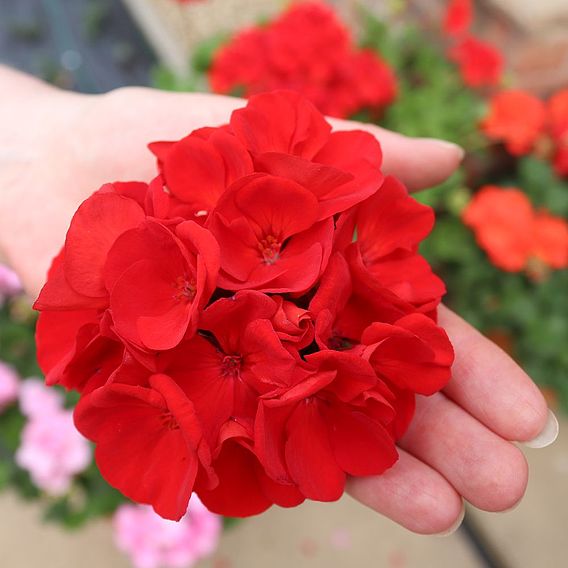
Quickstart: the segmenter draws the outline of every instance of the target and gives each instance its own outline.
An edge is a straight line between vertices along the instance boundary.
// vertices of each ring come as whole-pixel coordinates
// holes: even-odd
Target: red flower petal
[[[329,428],[334,455],[340,467],[350,475],[362,476],[377,475],[392,467],[398,459],[398,454],[393,439],[385,427],[360,412],[343,410],[338,405],[326,411],[329,422]]]
[[[66,278],[72,288],[82,294],[96,298],[105,297],[108,293],[104,285],[103,276],[103,270],[108,253],[117,238],[126,231],[139,225],[146,218],[143,209],[133,200],[110,193],[94,194],[81,205],[73,218],[66,238],[64,268]]]
[[[233,112],[230,123],[232,129],[236,135],[246,146],[252,152],[253,156],[269,152],[276,152],[298,156],[310,159],[321,149],[328,140],[331,127],[311,103],[299,94],[291,91],[277,91],[251,97],[246,108],[237,110]]]
[[[296,482],[301,493],[307,498],[320,501],[333,501],[339,499],[343,493],[346,478],[345,474],[337,463],[329,437],[328,429],[320,412],[317,402],[311,401],[299,405],[292,414],[287,424],[287,439],[285,445],[286,463],[292,479]]]
[[[444,330],[433,323],[431,319],[421,314],[412,314],[399,319],[395,325],[374,323],[363,333],[362,342],[370,346],[365,353],[378,375],[393,383],[396,387],[425,395],[429,395],[442,389],[451,377],[451,367],[454,357],[452,346]]]

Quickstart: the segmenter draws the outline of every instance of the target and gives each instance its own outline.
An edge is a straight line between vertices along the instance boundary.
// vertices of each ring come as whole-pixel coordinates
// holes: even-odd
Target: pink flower
[[[2,306],[6,298],[17,294],[22,291],[22,285],[16,273],[5,265],[0,263],[0,306]]]
[[[19,404],[21,412],[29,419],[36,418],[41,418],[42,415],[53,414],[60,412],[63,407],[63,398],[61,394],[54,389],[46,387],[40,379],[31,379],[22,380],[19,391]]]
[[[170,521],[159,517],[149,506],[133,505],[124,505],[119,508],[114,517],[114,527],[115,541],[119,549],[126,553],[136,568],[185,568],[193,565],[200,559],[213,553],[217,547],[222,527],[221,517],[208,511],[194,493],[190,500],[187,514],[178,522]]]
[[[28,421],[22,432],[20,445],[15,456],[16,463],[22,468],[28,471],[34,484],[42,490],[53,495],[63,495],[69,490],[73,476],[85,470],[91,462],[92,457],[90,445],[86,439],[82,437],[74,427],[72,411],[64,410],[60,405],[60,399],[50,397],[40,391],[40,387],[47,390],[39,381],[29,380],[23,385],[20,403],[23,413],[28,416]],[[45,401],[45,407],[41,407],[41,400]]]
[[[15,370],[10,366],[0,361],[0,412],[16,400],[18,396],[19,386],[19,378]]]

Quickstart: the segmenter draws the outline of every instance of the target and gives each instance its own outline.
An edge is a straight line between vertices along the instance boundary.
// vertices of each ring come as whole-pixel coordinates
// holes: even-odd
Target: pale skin
[[[226,123],[232,110],[243,105],[243,100],[204,94],[167,93],[143,88],[127,88],[100,95],[87,96],[60,91],[0,65],[0,251],[18,272],[31,296],[38,294],[51,260],[61,246],[70,220],[79,203],[105,182],[120,180],[150,180],[156,165],[145,145],[152,140],[176,140],[198,127]],[[400,441],[400,459],[394,467],[382,476],[349,480],[348,490],[354,498],[412,531],[423,534],[448,533],[462,520],[464,500],[485,511],[504,511],[519,503],[527,487],[528,467],[522,452],[512,441],[523,442],[534,440],[540,446],[553,442],[558,428],[534,382],[501,350],[446,307],[442,307],[439,318],[454,343],[456,354],[452,380],[443,392],[429,398],[419,397],[416,416],[407,434]],[[384,170],[401,178],[413,192],[446,179],[458,166],[464,153],[457,146],[436,140],[408,138],[376,127],[333,119],[335,129],[363,128],[370,131],[383,144]]]

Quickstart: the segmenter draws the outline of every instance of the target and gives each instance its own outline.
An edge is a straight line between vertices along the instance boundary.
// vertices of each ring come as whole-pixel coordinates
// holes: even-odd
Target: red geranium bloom
[[[246,149],[235,136],[222,129],[209,129],[204,128],[195,131],[178,142],[150,144],[150,149],[157,156],[161,173],[166,186],[173,196],[188,206],[193,215],[203,216],[213,209],[222,193],[236,180],[254,172],[252,161]]]
[[[231,118],[230,128],[252,154],[256,171],[290,179],[312,192],[318,201],[317,219],[322,220],[347,209],[375,193],[384,179],[381,171],[382,155],[380,146],[371,134],[361,131],[331,132],[331,126],[312,104],[297,94],[287,91],[255,96],[251,99],[246,108],[235,111]]]
[[[344,215],[337,225],[335,247],[342,252],[333,258],[310,305],[310,310],[316,315],[316,339],[320,346],[341,345],[346,346],[358,343],[364,329],[374,321],[393,323],[405,315],[418,311],[435,318],[435,310],[445,291],[442,281],[433,274],[427,262],[418,253],[418,245],[428,234],[433,226],[434,218],[432,210],[411,198],[402,184],[390,176],[376,194]],[[352,241],[356,229],[357,241]]]
[[[250,432],[238,422],[231,421],[226,423],[221,432],[221,445],[213,464],[220,483],[212,489],[199,488],[198,493],[200,498],[210,511],[233,517],[245,517],[261,513],[274,504],[284,507],[295,507],[306,499],[294,485],[277,483],[267,475],[255,453]]]
[[[314,285],[327,263],[331,249],[333,233],[333,222],[331,218],[318,222],[318,203],[316,197],[309,191],[293,181],[264,174],[258,174],[244,179],[235,185],[225,194],[210,218],[208,226],[221,247],[221,271],[219,275],[219,286],[228,290],[255,289],[273,293],[304,292]]]
[[[81,433],[97,444],[95,457],[102,474],[109,483],[137,502],[151,504],[159,515],[167,519],[178,520],[186,513],[188,504],[198,473],[215,484],[216,479],[210,467],[211,458],[192,404],[171,378],[165,375],[155,375],[150,378],[150,388],[120,384],[109,384],[98,389],[81,399],[75,411],[75,424]]]
[[[73,219],[63,249],[54,262],[36,305],[41,312],[37,331],[38,357],[49,384],[59,384],[81,393],[75,416],[77,427],[96,444],[96,461],[105,479],[131,499],[150,504],[165,518],[180,519],[194,490],[211,509],[224,515],[249,516],[276,504],[290,508],[306,499],[333,500],[342,495],[347,475],[378,475],[398,459],[395,443],[406,430],[413,415],[415,393],[430,394],[445,386],[453,356],[446,336],[433,322],[444,287],[418,253],[418,245],[432,228],[433,212],[411,199],[403,185],[381,173],[381,148],[373,136],[361,131],[333,133],[320,111],[296,92],[280,91],[253,97],[245,109],[234,112],[228,125],[197,130],[180,141],[152,143],[160,171],[151,183],[119,183],[104,186],[81,205]],[[555,265],[564,262],[556,243],[556,220],[535,215],[533,255]],[[361,53],[357,74],[373,66]],[[333,45],[330,52],[343,58],[341,46]],[[349,98],[338,85],[338,96]],[[310,73],[327,73],[316,66]]]
[[[209,75],[213,92],[239,94],[247,97],[276,89],[288,89],[298,91],[312,101],[321,112],[340,117],[349,116],[361,110],[368,109],[377,113],[396,97],[396,80],[394,74],[374,51],[357,50],[347,29],[339,20],[331,8],[320,2],[305,2],[292,5],[282,16],[265,26],[246,30],[237,35],[216,54]]]
[[[153,350],[164,350],[174,348],[187,333],[192,334],[196,328],[200,310],[208,301],[216,285],[219,262],[219,251],[217,243],[208,231],[191,221],[180,223],[175,228],[175,233],[160,223],[148,219],[137,228],[126,232],[117,240],[109,252],[104,272],[105,284],[110,292],[110,308],[113,316],[114,330],[120,337],[142,349]],[[136,294],[131,293],[136,288]]]
[[[278,306],[271,298],[259,292],[243,291],[233,297],[217,300],[204,313],[201,328],[208,333],[196,335],[178,348],[165,369],[176,381],[193,402],[200,420],[204,424],[208,441],[214,451],[219,446],[218,432],[230,418],[251,427],[258,395],[291,384],[294,370],[299,358],[298,353],[295,357],[282,344],[270,320],[276,313]]]
[[[568,225],[563,219],[554,217],[545,212],[535,212],[527,196],[521,191],[515,188],[501,188],[493,186],[485,186],[474,197],[463,213],[463,221],[474,230],[478,243],[488,254],[493,263],[504,270],[515,272],[525,269],[532,258],[536,258],[551,268],[565,268],[568,261]]]
[[[350,267],[355,291],[371,290],[379,286],[388,290],[403,300],[419,308],[427,306],[427,310],[436,307],[445,291],[444,283],[433,274],[429,265],[418,253],[418,245],[432,230],[434,223],[434,214],[432,209],[419,203],[408,195],[406,188],[395,177],[389,176],[377,193],[358,206],[352,219],[357,231],[357,240],[349,244],[344,251]]]
[[[501,91],[491,99],[489,112],[480,125],[485,135],[494,140],[504,142],[507,149],[512,155],[521,155],[529,153],[537,139],[541,136],[545,125],[545,107],[541,100],[527,92],[516,90]]]
[[[473,18],[473,9],[471,0],[449,0],[444,17],[443,27],[444,33],[449,36],[460,36],[466,34],[471,26]]]
[[[451,378],[451,367],[454,358],[453,349],[446,333],[429,318],[421,314],[411,314],[400,319],[393,325],[375,322],[365,330],[362,336],[364,358],[370,362],[378,377],[384,380],[387,385],[393,385],[399,389],[423,395],[430,395],[442,389]]]
[[[308,365],[306,378],[291,389],[263,399],[257,419],[255,437],[260,458],[269,476],[281,483],[293,483],[305,497],[316,500],[327,501],[336,500],[342,495],[347,474],[356,475],[377,475],[394,464],[398,457],[388,425],[393,419],[395,412],[389,400],[394,398],[391,392],[378,381],[370,365],[355,355],[330,351],[323,351],[306,357]]]
[[[448,54],[450,59],[458,64],[461,75],[465,84],[472,87],[493,86],[498,85],[501,80],[503,67],[503,58],[500,52],[491,44],[476,38],[472,36],[468,36],[461,40],[449,50]]]

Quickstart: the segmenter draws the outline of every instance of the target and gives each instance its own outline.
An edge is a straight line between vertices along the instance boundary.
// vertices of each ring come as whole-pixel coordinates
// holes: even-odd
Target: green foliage
[[[215,52],[228,40],[228,36],[224,34],[220,34],[201,42],[197,47],[192,58],[192,68],[198,73],[206,73],[210,68],[212,64]]]
[[[391,27],[367,14],[365,19],[367,24],[362,42],[363,46],[378,51],[396,72],[399,89],[397,101],[387,109],[381,124],[390,129],[411,136],[440,138],[461,144],[466,149],[471,150],[481,145],[481,139],[477,128],[477,124],[482,115],[485,104],[480,95],[466,88],[452,65],[442,53],[437,39],[427,37],[422,30],[415,26]]]
[[[108,485],[101,476],[94,462],[90,467],[77,478],[74,485],[67,495],[57,499],[49,501],[44,513],[45,520],[59,523],[69,529],[75,529],[79,528],[92,518],[111,515],[119,505],[127,501],[119,492]]]
[[[14,366],[22,376],[39,375],[39,369],[36,361],[34,335],[35,320],[37,316],[31,311],[28,301],[22,298],[17,298],[0,307],[0,359]]]

